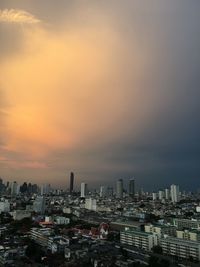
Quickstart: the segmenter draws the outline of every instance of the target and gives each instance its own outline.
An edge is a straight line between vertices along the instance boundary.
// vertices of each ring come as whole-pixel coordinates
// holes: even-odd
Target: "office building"
[[[37,198],[35,200],[33,204],[33,210],[38,213],[43,214],[44,214],[45,210],[45,198],[42,196],[37,196]]]
[[[129,180],[129,195],[130,197],[134,197],[135,195],[135,179],[133,178]]]
[[[123,198],[123,181],[124,180],[120,179],[117,181],[116,188],[116,198],[121,199]]]

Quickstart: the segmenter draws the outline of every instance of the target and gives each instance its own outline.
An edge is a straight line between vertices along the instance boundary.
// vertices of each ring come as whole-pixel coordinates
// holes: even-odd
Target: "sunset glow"
[[[182,104],[188,107],[187,88],[182,90],[187,83],[183,81],[186,74],[179,73],[179,67],[174,64],[173,59],[188,68],[195,60],[197,50],[192,41],[186,43],[183,49],[179,49],[182,41],[175,32],[186,32],[189,41],[192,37],[190,29],[186,28],[187,22],[182,21],[184,12],[187,8],[187,4],[175,15],[170,5],[159,3],[159,5],[141,4],[137,1],[128,1],[124,5],[119,1],[100,4],[96,1],[85,5],[80,3],[55,5],[52,0],[48,7],[48,13],[45,4],[39,4],[32,1],[10,1],[0,7],[0,17],[2,40],[0,71],[0,166],[3,175],[14,178],[14,170],[17,170],[17,178],[22,179],[26,177],[54,181],[56,176],[61,182],[67,170],[75,169],[81,177],[85,175],[94,183],[94,177],[98,172],[100,177],[112,177],[118,171],[127,173],[144,171],[143,166],[147,167],[154,162],[162,168],[168,164],[164,160],[158,163],[157,156],[152,155],[146,160],[146,152],[157,151],[157,147],[172,147],[179,141],[185,143],[187,136],[171,137],[171,130],[179,126],[175,132],[179,135],[179,129],[186,133],[182,119],[193,115],[182,110],[181,103],[176,104],[177,99],[182,99]],[[195,55],[184,59],[188,62],[181,62],[186,51],[191,51]],[[181,22],[180,29],[171,27],[176,20]],[[149,21],[144,15],[148,11],[151,15]],[[193,29],[198,30],[194,21]],[[167,24],[169,14],[171,22]],[[158,176],[152,170],[152,176]],[[193,107],[197,106],[195,98]],[[161,53],[165,48],[166,54]],[[132,153],[128,150],[132,146]],[[144,179],[143,173],[140,179]]]

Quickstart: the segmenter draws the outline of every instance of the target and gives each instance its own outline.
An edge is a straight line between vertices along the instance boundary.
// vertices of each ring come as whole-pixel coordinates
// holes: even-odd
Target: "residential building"
[[[180,198],[179,200],[179,186],[177,185],[173,185],[175,184],[171,185],[171,199],[173,203],[175,203],[179,202]]]
[[[143,249],[147,251],[151,251],[151,250],[154,246],[158,244],[158,238],[156,234],[148,233],[140,231],[130,230],[125,230],[120,232],[120,242],[123,244],[125,244],[133,246],[138,248]]]
[[[88,191],[87,184],[85,183],[81,183],[81,197],[85,198],[86,197],[88,192],[86,191]]]
[[[177,238],[167,237],[160,239],[160,246],[162,247],[163,253],[163,254],[173,256],[175,256],[182,259],[192,259],[198,261],[200,260],[200,243],[193,241],[185,240]]]

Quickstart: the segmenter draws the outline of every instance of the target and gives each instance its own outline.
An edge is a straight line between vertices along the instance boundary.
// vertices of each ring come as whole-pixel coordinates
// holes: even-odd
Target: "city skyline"
[[[27,180],[36,183],[49,183],[58,187],[66,186],[67,175],[73,170],[76,177],[76,183],[84,182],[93,187],[106,184],[111,186],[118,179],[128,180],[136,176],[136,185],[152,190],[155,185],[160,188],[174,183],[191,190],[200,187],[200,143],[199,108],[200,86],[199,70],[200,66],[200,36],[199,17],[200,1],[176,0],[163,1],[153,0],[147,3],[138,0],[125,2],[117,1],[61,1],[57,4],[54,0],[34,1],[1,0],[0,5],[0,67],[1,71],[0,84],[0,177],[21,183]]]

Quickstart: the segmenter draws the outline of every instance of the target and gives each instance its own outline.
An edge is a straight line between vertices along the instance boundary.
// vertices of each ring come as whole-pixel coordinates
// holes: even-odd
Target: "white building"
[[[10,212],[10,204],[8,200],[3,200],[5,201],[1,201],[0,204],[0,213],[3,212]]]
[[[164,191],[160,190],[158,193],[159,197],[159,200],[163,200],[164,198]]]
[[[175,203],[179,202],[179,186],[177,185],[173,185],[175,184],[171,185],[171,199],[173,203]]]
[[[104,186],[100,186],[100,197],[102,197],[102,198],[106,196],[106,194],[107,188]]]
[[[70,223],[70,219],[63,216],[56,216],[54,219],[55,223],[59,225],[66,225]]]
[[[182,259],[191,259],[199,261],[200,259],[200,243],[193,241],[186,240],[182,239],[169,237],[165,237],[160,239],[160,246],[162,247],[163,253],[163,254],[173,256],[175,256]]]
[[[87,186],[87,184],[85,183],[81,183],[81,197],[86,197],[88,192],[86,191],[88,191]]]
[[[200,206],[197,206],[196,208],[196,212],[199,213],[200,211]]]
[[[151,251],[152,248],[158,244],[158,238],[156,234],[148,233],[140,231],[132,230],[125,230],[120,232],[120,242],[123,244],[125,244],[133,246],[138,248],[143,249],[147,251]]]
[[[152,193],[153,202],[154,201],[158,200],[157,199],[157,193],[153,192],[155,193]]]
[[[96,199],[89,198],[85,200],[85,209],[96,211],[97,210],[97,206]]]
[[[165,235],[167,235],[175,237],[176,235],[176,227],[172,225],[165,224],[161,225],[157,224],[157,225],[150,224],[146,224],[145,227],[145,232],[150,233],[155,233],[157,234],[159,238]]]
[[[186,239],[187,240],[196,241],[200,242],[200,232],[197,230],[188,230],[184,229],[186,230],[178,230],[176,231],[177,237],[178,238]]]
[[[71,208],[69,207],[63,207],[63,213],[67,214],[71,214],[72,212]]]

